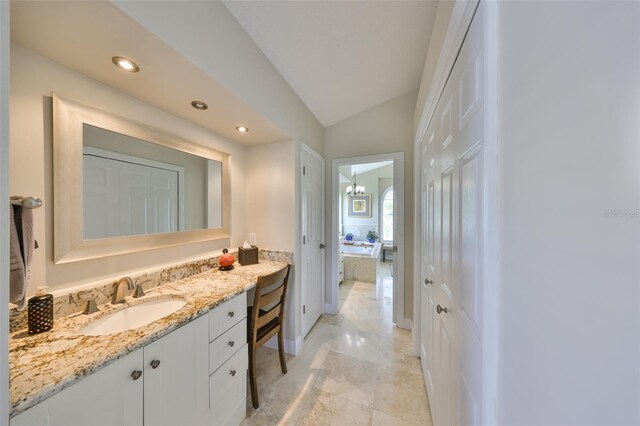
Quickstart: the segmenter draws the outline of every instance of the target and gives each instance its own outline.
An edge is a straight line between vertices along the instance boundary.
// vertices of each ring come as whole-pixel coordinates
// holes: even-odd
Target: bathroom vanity
[[[247,358],[246,332],[247,290],[254,286],[258,276],[273,272],[286,265],[282,262],[262,261],[258,265],[240,266],[229,272],[213,270],[157,287],[140,299],[127,298],[123,306],[103,305],[100,312],[90,315],[74,315],[57,321],[53,332],[32,336],[16,333],[11,340],[11,392],[12,412],[11,425],[84,425],[239,424],[246,415],[246,380]],[[185,300],[185,305],[177,311],[144,326],[119,333],[95,336],[82,334],[88,325],[121,310],[147,303],[172,299]]]

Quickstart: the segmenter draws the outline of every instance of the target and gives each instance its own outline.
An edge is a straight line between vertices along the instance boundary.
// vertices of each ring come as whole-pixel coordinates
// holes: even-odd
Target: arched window
[[[381,242],[393,242],[393,219],[394,215],[393,206],[393,187],[389,187],[388,189],[383,192],[381,199],[382,199],[381,214],[381,227],[382,231],[381,236]]]

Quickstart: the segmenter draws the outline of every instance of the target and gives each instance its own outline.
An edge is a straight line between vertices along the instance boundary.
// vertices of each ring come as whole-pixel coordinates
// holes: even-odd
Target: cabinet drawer
[[[230,328],[246,317],[247,312],[246,301],[246,294],[243,293],[228,301],[227,301],[213,309],[209,314],[209,319],[210,323],[209,330],[209,340],[210,342],[214,340]]]
[[[248,345],[244,344],[242,348],[210,376],[210,398],[211,414],[216,421],[216,424],[239,424],[246,415],[246,376],[248,361]]]
[[[220,366],[247,343],[247,321],[246,318],[225,332],[219,337],[209,344],[209,372],[210,374],[217,370]]]

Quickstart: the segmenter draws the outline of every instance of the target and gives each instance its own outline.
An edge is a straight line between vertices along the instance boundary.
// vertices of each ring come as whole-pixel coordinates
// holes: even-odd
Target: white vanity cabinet
[[[202,316],[162,338],[144,347],[144,425],[152,426],[161,425],[195,425],[206,424],[209,417],[209,388],[208,379],[209,359],[208,336],[208,320],[206,316]]]
[[[10,420],[11,426],[58,425],[143,425],[143,348],[132,353],[83,379],[77,383],[47,399]]]
[[[247,297],[243,294],[227,301],[209,313],[210,354],[209,363],[210,373],[209,382],[211,412],[214,416],[214,425],[239,425],[246,416],[246,377],[248,365],[247,326]]]
[[[81,380],[77,383],[10,419],[11,426],[60,425],[149,425],[239,425],[246,415],[246,373],[247,365],[246,322],[246,295],[242,294],[216,307],[209,314],[196,319],[176,330]]]

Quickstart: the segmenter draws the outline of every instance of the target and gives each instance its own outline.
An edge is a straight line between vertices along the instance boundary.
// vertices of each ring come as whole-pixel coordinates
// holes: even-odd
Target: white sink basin
[[[182,308],[187,303],[183,300],[175,299],[157,299],[136,305],[131,306],[104,316],[90,323],[79,330],[80,334],[95,336],[114,334],[144,326],[162,318],[175,312]]]

